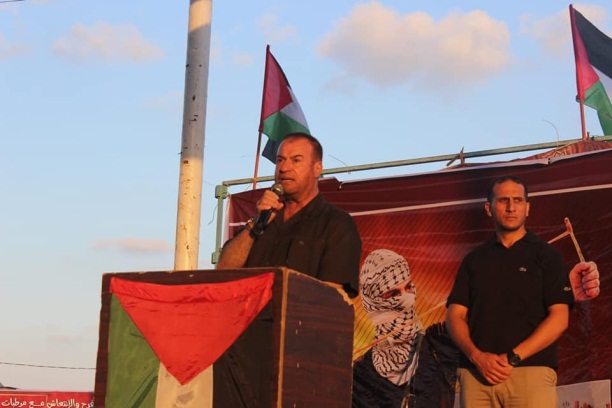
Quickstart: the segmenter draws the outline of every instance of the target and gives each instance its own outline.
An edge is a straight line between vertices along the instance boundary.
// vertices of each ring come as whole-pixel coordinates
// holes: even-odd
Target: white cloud
[[[263,33],[267,41],[271,43],[275,43],[286,40],[297,35],[297,30],[294,26],[288,25],[281,26],[278,22],[278,18],[276,14],[269,13],[262,16],[259,20],[259,26]]]
[[[103,22],[99,22],[90,27],[80,24],[73,26],[67,35],[55,41],[53,45],[54,52],[61,57],[76,61],[103,60],[118,60],[136,62],[142,62],[163,57],[163,50],[147,42],[133,25],[126,24],[114,26]]]
[[[125,252],[140,253],[166,253],[174,250],[173,246],[169,244],[166,241],[159,239],[122,238],[124,239],[105,240],[101,240],[94,243],[94,249],[100,250],[113,249],[117,249]]]
[[[21,44],[12,44],[6,41],[1,32],[0,35],[0,60],[8,59],[14,57],[28,53],[30,49],[28,46]]]
[[[356,6],[349,15],[339,21],[333,31],[326,36],[319,45],[319,55],[336,60],[350,75],[361,77],[377,86],[391,86],[411,81],[416,86],[432,89],[484,81],[500,73],[511,61],[509,50],[510,38],[507,25],[478,10],[467,13],[453,12],[437,22],[425,12],[416,12],[403,15],[375,1]]]
[[[540,45],[545,52],[552,55],[560,56],[565,55],[567,49],[571,46],[572,42],[569,9],[565,8],[552,15],[538,19],[529,14],[522,15],[520,19],[520,29],[521,33],[527,35]],[[577,4],[573,7],[587,18],[587,19],[601,30],[605,32],[604,25],[607,19],[607,10],[601,6],[581,4]]]

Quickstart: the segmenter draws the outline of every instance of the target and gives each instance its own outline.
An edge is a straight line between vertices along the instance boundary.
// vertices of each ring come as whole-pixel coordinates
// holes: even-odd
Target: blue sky
[[[0,363],[95,368],[102,273],[167,270],[173,267],[187,33],[188,2],[38,0],[0,4]],[[312,130],[325,146],[324,166],[330,168],[454,153],[577,138],[581,135],[567,2],[548,0],[533,2],[451,1],[293,1],[263,0],[255,2],[214,2],[204,161],[200,269],[210,268],[216,229],[214,187],[224,181],[253,176],[266,43],[284,69]],[[68,370],[0,364],[0,383],[26,389],[94,390],[94,369]],[[612,15],[602,1],[574,6],[609,36],[612,32]],[[354,179],[442,168],[441,163],[424,167],[337,175],[338,179]],[[594,136],[602,133],[595,114],[587,108],[587,128]],[[263,158],[259,175],[271,175],[273,166]]]

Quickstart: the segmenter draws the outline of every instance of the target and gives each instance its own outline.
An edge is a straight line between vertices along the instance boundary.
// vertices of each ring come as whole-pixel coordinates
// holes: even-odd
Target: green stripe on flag
[[[602,129],[605,135],[612,135],[612,104],[604,86],[600,80],[586,90],[584,104],[592,108],[596,109]]]
[[[108,364],[106,399],[106,407],[113,408],[154,408],[157,388],[157,378],[160,364],[158,359],[140,332],[114,295],[111,300],[111,311],[109,327]]]
[[[288,116],[280,111],[278,111],[265,119],[264,122],[263,132],[272,140],[280,142],[287,134],[299,132],[309,134],[309,130],[299,122]]]

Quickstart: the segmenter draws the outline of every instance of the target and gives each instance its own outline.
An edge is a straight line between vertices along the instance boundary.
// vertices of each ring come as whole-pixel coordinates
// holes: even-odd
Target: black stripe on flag
[[[580,13],[574,9],[575,23],[587,53],[591,65],[595,68],[603,73],[610,78],[612,78],[612,39],[602,32],[589,21]]]

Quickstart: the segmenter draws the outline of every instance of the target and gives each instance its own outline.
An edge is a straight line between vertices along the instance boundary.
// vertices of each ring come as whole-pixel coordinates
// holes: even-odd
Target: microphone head
[[[280,197],[284,194],[284,188],[282,184],[280,183],[276,183],[272,185],[270,189],[273,192]]]

